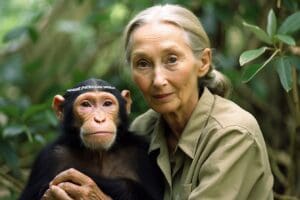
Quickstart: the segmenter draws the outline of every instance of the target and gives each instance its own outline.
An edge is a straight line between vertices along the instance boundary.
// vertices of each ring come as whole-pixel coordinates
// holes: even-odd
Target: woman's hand
[[[80,172],[72,168],[62,172],[55,177],[51,182],[47,191],[43,194],[42,200],[112,200],[112,198],[103,193],[101,190],[91,178]]]

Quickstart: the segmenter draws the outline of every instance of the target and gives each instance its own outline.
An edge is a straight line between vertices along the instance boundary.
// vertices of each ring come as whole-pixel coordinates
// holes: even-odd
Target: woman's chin
[[[174,105],[170,105],[166,104],[164,105],[153,105],[151,106],[153,110],[161,114],[167,114],[173,112],[177,111],[176,110]]]

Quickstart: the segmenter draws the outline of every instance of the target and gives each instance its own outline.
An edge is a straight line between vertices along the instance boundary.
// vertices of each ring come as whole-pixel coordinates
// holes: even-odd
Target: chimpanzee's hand
[[[101,190],[91,178],[72,168],[62,172],[55,177],[50,184],[49,189],[45,193],[42,200],[113,200],[101,191]]]

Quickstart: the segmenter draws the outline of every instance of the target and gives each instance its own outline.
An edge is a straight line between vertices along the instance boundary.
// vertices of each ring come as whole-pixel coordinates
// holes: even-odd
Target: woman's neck
[[[188,105],[187,105],[183,108],[175,112],[163,114],[162,116],[165,121],[166,122],[169,129],[170,130],[165,132],[169,134],[167,134],[166,137],[170,152],[174,151],[181,136],[183,131],[191,116],[198,102],[198,97],[197,99],[191,100]]]

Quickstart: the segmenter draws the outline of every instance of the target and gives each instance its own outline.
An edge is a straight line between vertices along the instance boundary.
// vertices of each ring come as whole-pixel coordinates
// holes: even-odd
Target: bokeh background
[[[116,85],[120,89],[128,88],[132,91],[134,103],[131,119],[144,112],[147,108],[140,93],[132,82],[129,72],[130,68],[125,64],[122,49],[122,32],[126,23],[139,11],[145,8],[156,4],[173,3],[182,5],[192,10],[201,20],[211,40],[215,66],[231,79],[233,87],[231,99],[250,112],[257,118],[263,132],[267,145],[272,169],[275,179],[274,191],[276,199],[296,200],[300,198],[300,129],[297,103],[299,99],[300,67],[300,32],[298,28],[300,20],[294,20],[296,30],[291,33],[294,41],[282,48],[282,44],[278,42],[282,55],[293,55],[295,59],[293,66],[293,89],[285,90],[274,66],[270,64],[262,69],[252,80],[247,83],[243,82],[244,67],[239,65],[239,57],[244,51],[261,47],[263,42],[244,26],[243,22],[253,24],[265,30],[268,22],[269,11],[273,8],[278,24],[282,23],[288,16],[299,12],[300,0],[167,0],[163,1],[155,0],[19,0],[0,0],[0,199],[17,199],[27,179],[33,159],[41,148],[57,135],[57,121],[51,109],[52,98],[56,94],[61,94],[75,83],[90,77],[105,79]],[[267,53],[258,58],[262,63],[271,56]]]

